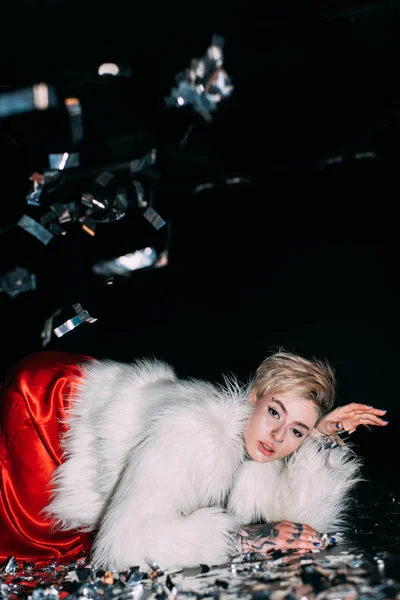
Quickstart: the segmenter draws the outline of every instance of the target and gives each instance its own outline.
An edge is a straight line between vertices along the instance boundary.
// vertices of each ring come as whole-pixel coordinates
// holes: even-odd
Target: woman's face
[[[283,458],[297,449],[304,441],[314,427],[319,416],[318,406],[313,402],[289,392],[285,393],[268,394],[257,400],[254,394],[250,396],[250,401],[255,404],[255,409],[249,420],[244,433],[245,444],[247,452],[251,459],[257,462],[267,462]]]

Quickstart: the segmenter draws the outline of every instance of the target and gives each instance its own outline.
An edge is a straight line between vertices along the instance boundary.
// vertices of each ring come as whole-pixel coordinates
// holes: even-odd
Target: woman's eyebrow
[[[308,431],[310,431],[309,427],[305,424],[301,422],[297,421],[295,423],[296,425],[305,429]]]
[[[286,408],[280,400],[274,397],[272,397],[272,401],[279,405],[284,413],[287,415],[288,415],[287,409]]]

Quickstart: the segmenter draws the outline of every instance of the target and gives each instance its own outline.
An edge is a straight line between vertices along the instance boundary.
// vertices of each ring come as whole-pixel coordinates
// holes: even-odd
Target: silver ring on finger
[[[321,537],[321,543],[324,547],[332,536],[328,533],[324,533]]]

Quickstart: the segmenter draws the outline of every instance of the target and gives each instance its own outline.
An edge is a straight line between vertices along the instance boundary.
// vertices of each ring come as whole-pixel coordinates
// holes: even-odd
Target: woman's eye
[[[279,418],[279,414],[276,410],[271,407],[269,407],[268,410],[271,415],[276,418]]]
[[[295,436],[299,438],[303,437],[303,434],[296,429],[294,429],[292,430]]]

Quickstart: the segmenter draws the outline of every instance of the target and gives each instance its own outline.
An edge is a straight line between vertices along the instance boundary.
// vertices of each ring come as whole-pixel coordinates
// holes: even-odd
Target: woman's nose
[[[276,428],[271,431],[271,433],[274,439],[277,443],[281,443],[283,442],[284,432],[284,428],[282,427],[278,428]]]

